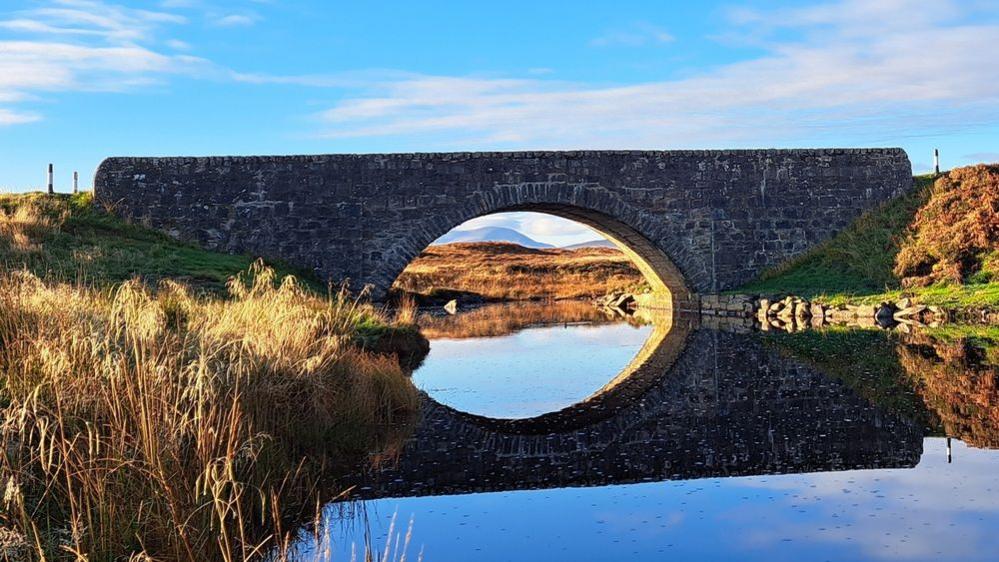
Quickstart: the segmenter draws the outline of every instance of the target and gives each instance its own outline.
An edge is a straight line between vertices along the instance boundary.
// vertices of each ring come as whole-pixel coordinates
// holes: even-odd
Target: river
[[[604,313],[583,303],[493,305],[448,316],[423,316],[421,322],[432,349],[412,378],[424,394],[421,418],[398,457],[355,475],[352,501],[328,506],[319,542],[303,536],[300,559],[350,560],[352,548],[362,552],[365,538],[380,550],[393,530],[392,559],[447,561],[556,560],[995,560],[999,542],[999,418],[996,414],[996,369],[990,362],[990,342],[974,337],[895,334],[874,330],[763,334],[738,328],[706,328],[697,320],[653,314],[640,318]]]

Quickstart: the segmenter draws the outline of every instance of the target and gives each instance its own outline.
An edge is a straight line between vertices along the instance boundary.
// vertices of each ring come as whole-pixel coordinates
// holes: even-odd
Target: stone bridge
[[[630,254],[658,294],[671,294],[674,304],[686,303],[693,294],[731,289],[836,233],[862,212],[908,189],[912,184],[910,161],[902,149],[806,149],[798,150],[612,151],[340,155],[248,157],[108,158],[99,166],[94,183],[98,201],[122,216],[211,249],[276,258],[334,280],[372,285],[376,297],[383,296],[405,266],[433,241],[461,223],[478,216],[505,211],[539,211],[577,220],[603,233]]]
[[[356,498],[403,497],[578,486],[597,486],[662,480],[916,466],[922,453],[923,428],[919,423],[870,403],[845,384],[805,364],[786,357],[762,344],[758,336],[687,327],[678,331],[686,346],[680,353],[667,352],[671,362],[654,381],[640,381],[641,393],[636,395],[634,386],[623,383],[606,387],[598,394],[610,395],[624,391],[626,399],[616,400],[606,395],[603,402],[584,401],[589,407],[567,408],[554,417],[539,416],[528,423],[493,420],[459,412],[425,396],[422,418],[396,463],[356,482]],[[547,419],[556,421],[547,432],[540,431],[537,422]],[[661,344],[675,350],[677,342],[665,337]],[[571,412],[578,418],[575,424],[566,419]],[[653,351],[648,356],[658,361],[662,355]]]

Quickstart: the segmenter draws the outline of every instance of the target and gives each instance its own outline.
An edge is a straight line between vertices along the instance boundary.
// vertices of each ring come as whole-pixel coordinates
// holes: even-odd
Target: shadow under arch
[[[430,217],[393,245],[393,251],[385,254],[379,272],[374,275],[386,288],[391,286],[407,266],[435,240],[466,221],[483,216],[507,212],[540,212],[576,221],[590,227],[615,244],[640,271],[651,287],[656,307],[672,309],[687,309],[695,299],[695,294],[690,287],[683,272],[669,256],[653,242],[657,232],[656,228],[661,222],[616,200],[609,200],[604,197],[577,196],[560,196],[570,200],[565,202],[521,201],[497,201],[483,196],[450,212]],[[522,199],[535,199],[532,195]]]
[[[623,408],[633,405],[654,385],[670,372],[670,368],[687,346],[689,336],[696,327],[696,319],[674,314],[672,310],[649,309],[642,312],[652,321],[654,329],[632,361],[605,385],[583,400],[560,410],[528,418],[495,418],[464,412],[440,403],[425,395],[430,406],[447,410],[453,415],[483,429],[514,435],[537,435],[578,430],[612,417]]]

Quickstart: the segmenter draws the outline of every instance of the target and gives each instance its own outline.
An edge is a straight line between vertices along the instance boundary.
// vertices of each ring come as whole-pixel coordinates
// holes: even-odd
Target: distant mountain
[[[451,231],[433,242],[432,245],[436,245],[460,242],[505,242],[514,243],[529,248],[538,249],[553,248],[554,246],[536,241],[512,229],[503,227],[485,227],[462,231]]]
[[[586,248],[617,248],[617,246],[612,242],[606,239],[600,239],[564,246],[561,248],[572,250]]]

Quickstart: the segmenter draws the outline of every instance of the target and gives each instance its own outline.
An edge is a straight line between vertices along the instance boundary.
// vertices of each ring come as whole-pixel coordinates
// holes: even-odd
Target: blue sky
[[[57,183],[66,186],[75,168],[87,186],[100,159],[112,155],[169,155],[538,149],[903,146],[919,172],[929,169],[933,147],[940,147],[944,167],[999,159],[999,66],[994,59],[999,37],[999,4],[992,0],[940,1],[896,0],[835,0],[827,2],[662,2],[621,0],[603,3],[555,2],[341,2],[298,0],[165,0],[149,2],[115,2],[100,0],[4,0],[0,5],[0,186],[11,191],[41,186],[47,162],[56,163]]]

